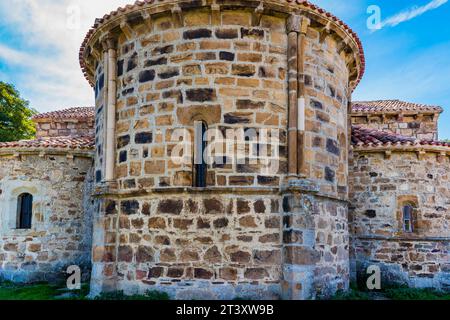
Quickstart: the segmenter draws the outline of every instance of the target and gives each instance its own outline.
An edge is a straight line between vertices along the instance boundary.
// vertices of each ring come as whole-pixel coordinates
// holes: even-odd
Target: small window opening
[[[33,197],[31,194],[27,193],[22,193],[18,198],[18,211],[17,228],[20,229],[31,229],[32,217],[32,213]]]
[[[207,126],[205,122],[201,121],[195,123],[195,127],[194,162],[194,187],[206,187],[207,173],[207,165],[204,154],[207,147],[206,137],[205,137],[207,130]]]
[[[413,232],[413,208],[411,205],[407,205],[403,207],[403,227],[404,231],[409,233]]]

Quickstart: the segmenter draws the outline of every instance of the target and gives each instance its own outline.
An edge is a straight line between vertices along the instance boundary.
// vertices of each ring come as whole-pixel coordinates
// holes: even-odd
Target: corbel
[[[182,11],[181,7],[177,4],[175,5],[174,5],[171,11],[172,13],[172,20],[173,18],[175,28],[179,28],[184,27],[184,23],[182,15]]]
[[[347,53],[349,54],[345,54],[345,62],[348,68],[350,66],[354,63],[355,60],[355,58],[353,54],[354,53]]]
[[[19,152],[15,152],[14,151],[13,156],[17,161],[21,161],[22,160],[21,158],[21,154]]]
[[[339,55],[345,50],[348,45],[349,41],[349,39],[350,38],[347,37],[343,38],[341,42],[338,44],[337,48],[337,52]],[[347,60],[346,63],[348,63]]]
[[[415,120],[421,122],[423,122],[424,115],[422,113],[418,113],[415,117]]]
[[[404,120],[404,115],[401,111],[397,116],[397,121],[403,122]]]
[[[384,154],[385,159],[390,159],[392,155],[392,151],[390,150],[386,150],[385,149]]]
[[[41,151],[39,154],[39,157],[43,159],[45,159],[46,154],[45,151]]]
[[[123,20],[120,24],[120,28],[126,37],[128,41],[134,39],[135,35],[135,33],[134,31],[127,22],[128,21]]]
[[[152,26],[152,19],[150,13],[146,11],[143,11],[141,14],[141,15],[143,19],[144,23],[148,30],[149,31],[151,32],[153,27]]]
[[[439,117],[439,113],[434,113],[433,116],[433,120],[432,118],[433,122],[437,121],[437,120]]]
[[[212,25],[220,25],[221,23],[221,6],[214,1],[211,5],[211,15]]]
[[[261,1],[257,8],[256,7],[254,11],[252,14],[252,26],[255,27],[261,26],[260,25],[261,21],[264,10],[264,5],[262,1]]]
[[[101,54],[97,48],[93,46],[91,46],[90,48],[89,46],[90,53],[95,59],[97,61],[101,60]]]
[[[328,22],[325,27],[322,28],[319,33],[319,41],[322,45],[323,44],[328,36],[330,36],[331,32],[331,22]]]
[[[426,151],[424,150],[418,150],[417,153],[418,160],[423,160],[426,154]]]
[[[445,151],[441,151],[438,155],[438,161],[444,161],[447,156],[447,152]]]
[[[89,58],[85,59],[86,62],[85,67],[88,71],[89,73],[94,74],[95,74],[95,66],[94,68],[95,64],[94,59],[91,55]]]
[[[351,71],[352,70],[349,75],[349,78],[352,79],[352,78],[357,79],[358,77],[358,71],[356,67],[354,68],[350,66],[348,67]]]
[[[66,158],[70,163],[73,163],[74,159],[74,155],[72,154],[68,154],[67,153]]]

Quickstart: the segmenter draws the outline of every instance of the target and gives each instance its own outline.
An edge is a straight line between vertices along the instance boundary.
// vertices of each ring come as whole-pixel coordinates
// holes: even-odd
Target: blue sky
[[[440,138],[450,139],[450,66],[450,0],[311,0],[315,3],[339,17],[352,27],[358,34],[362,40],[366,55],[367,65],[365,76],[354,94],[353,100],[396,99],[442,106],[445,111],[440,120]],[[81,73],[78,63],[78,50],[85,33],[94,20],[117,7],[131,2],[131,0],[98,0],[94,2],[86,0],[0,0],[0,80],[13,83],[30,102],[32,106],[40,112],[74,106],[93,105],[93,93]],[[371,4],[380,7],[382,29],[374,31],[367,28],[367,21],[370,15],[367,10]]]

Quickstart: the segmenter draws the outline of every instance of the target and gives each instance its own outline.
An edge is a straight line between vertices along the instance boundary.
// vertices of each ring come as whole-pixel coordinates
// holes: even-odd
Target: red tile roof
[[[352,126],[352,135],[351,140],[353,145],[359,147],[366,147],[407,146],[433,146],[450,147],[450,143],[441,141],[420,140],[413,137],[409,137],[384,131],[373,129],[368,128],[360,126]]]
[[[28,149],[38,148],[47,149],[75,149],[88,150],[93,149],[95,144],[95,140],[93,136],[71,136],[67,137],[59,137],[41,138],[34,140],[24,140],[13,142],[0,142],[0,149],[23,148]]]
[[[133,4],[126,5],[125,7],[121,7],[105,15],[101,18],[96,19],[94,25],[89,30],[80,48],[79,55],[79,60],[81,68],[86,78],[93,88],[94,84],[89,79],[86,65],[83,57],[89,41],[98,28],[109,21],[118,16],[138,9],[147,5],[162,3],[169,0],[144,0],[142,1],[137,1]],[[323,9],[305,0],[277,0],[280,2],[284,2],[296,4],[307,8],[315,12],[332,20],[350,34],[358,46],[361,63],[361,71],[355,85],[355,87],[360,83],[365,71],[365,55],[361,40],[355,32],[345,23],[337,17]]]
[[[402,101],[400,100],[377,100],[373,101],[356,101],[352,103],[352,113],[368,113],[399,112],[436,112],[440,113],[444,110],[441,107]]]
[[[49,112],[45,113],[39,114],[33,117],[33,120],[37,120],[48,119],[54,120],[75,119],[81,120],[92,119],[94,118],[94,107],[73,107],[75,108],[70,108],[62,110]]]

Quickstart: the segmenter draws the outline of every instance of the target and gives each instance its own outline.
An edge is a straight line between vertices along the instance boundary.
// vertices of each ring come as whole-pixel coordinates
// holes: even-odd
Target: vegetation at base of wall
[[[31,117],[37,113],[35,110],[29,107],[29,102],[21,98],[20,94],[13,85],[0,81],[0,142],[7,142],[34,138],[35,134],[35,127]]]
[[[450,300],[450,293],[441,292],[435,289],[427,288],[423,289],[403,287],[397,288],[392,288],[384,290],[386,297],[393,300]]]
[[[30,285],[17,284],[7,281],[0,281],[0,300],[38,300],[42,301],[49,300],[89,300],[88,296],[89,292],[89,284],[83,284],[80,290],[69,290],[62,285],[53,285],[46,283],[38,283]],[[149,291],[142,295],[138,295],[126,296],[123,292],[119,291],[120,292],[106,293],[97,297],[93,300],[169,300],[169,296],[165,293],[154,291]]]
[[[123,291],[116,291],[118,292],[104,293],[94,299],[97,300],[150,300],[159,300],[157,301],[165,300],[169,300],[169,296],[168,294],[164,292],[154,291],[148,291],[143,295],[125,295]]]
[[[0,300],[84,300],[89,291],[89,287],[87,284],[83,284],[80,290],[69,291],[58,285],[53,285],[46,283],[38,283],[30,285],[17,284],[7,281],[2,281],[0,284]]]
[[[443,292],[432,288],[411,288],[404,286],[391,286],[381,290],[371,291],[358,289],[356,285],[352,284],[350,288],[347,292],[339,292],[330,300],[450,300],[450,293]]]

